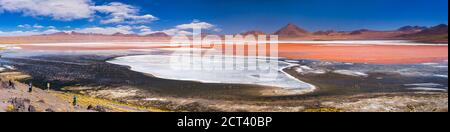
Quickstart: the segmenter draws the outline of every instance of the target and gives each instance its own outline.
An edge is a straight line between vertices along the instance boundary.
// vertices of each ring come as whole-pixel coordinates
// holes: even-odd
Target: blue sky
[[[185,24],[199,24],[214,32],[219,31],[224,34],[235,33],[250,30],[261,30],[267,32],[274,32],[288,23],[294,23],[310,31],[325,30],[352,30],[364,28],[380,30],[395,29],[402,26],[411,25],[431,26],[443,23],[448,24],[448,0],[66,0],[62,2],[58,0],[30,0],[21,0],[28,3],[19,3],[14,0],[0,0],[0,32],[26,31],[42,32],[48,29],[55,29],[59,31],[74,30],[95,31],[100,30],[104,32],[113,31],[130,31],[135,33],[163,31],[170,32],[188,31],[187,29],[176,27]],[[64,8],[52,7],[47,5],[63,5]],[[42,28],[34,28],[33,26]]]

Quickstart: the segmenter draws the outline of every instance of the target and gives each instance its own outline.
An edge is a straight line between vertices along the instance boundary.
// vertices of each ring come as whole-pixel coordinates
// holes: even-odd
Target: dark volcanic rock
[[[91,110],[99,112],[108,112],[109,108],[102,106],[98,105],[94,107],[95,106],[89,105],[87,109],[87,110]]]
[[[415,31],[422,31],[428,29],[427,27],[421,26],[405,26],[400,28],[399,27],[398,31],[408,32]]]
[[[13,105],[13,110],[10,112],[29,112],[29,107],[30,101],[29,99],[17,98],[13,98],[8,101],[8,103],[9,103]]]
[[[28,108],[28,112],[37,112],[35,107],[31,105],[29,105]]]
[[[44,111],[46,112],[55,112],[53,109],[49,108]]]

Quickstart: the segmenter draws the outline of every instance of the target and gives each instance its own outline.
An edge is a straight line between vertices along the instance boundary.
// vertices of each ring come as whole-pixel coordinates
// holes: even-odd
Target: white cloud
[[[117,25],[119,26],[109,27],[98,27],[98,26],[83,28],[79,28],[71,30],[67,29],[71,27],[65,27],[64,26],[65,30],[59,30],[55,27],[54,26],[50,26],[42,28],[36,29],[38,28],[31,28],[34,26],[30,26],[29,31],[20,31],[22,30],[17,31],[1,32],[0,30],[0,36],[29,36],[36,35],[51,34],[61,32],[73,32],[91,34],[95,34],[112,35],[116,33],[129,34],[148,35],[156,32],[152,31],[150,27],[146,26],[135,26],[121,25]],[[46,29],[48,30],[43,30]]]
[[[44,26],[36,24],[32,26],[34,27],[33,28],[37,29],[41,29],[45,27]]]
[[[139,26],[136,26],[133,28],[138,29],[150,29],[150,27],[143,25]]]
[[[18,28],[31,29],[45,29],[43,28],[52,29],[56,29],[56,27],[54,26],[46,26],[48,27],[37,24],[32,25],[34,26],[27,24],[20,24],[22,25],[17,25]]]
[[[33,29],[35,30],[25,31],[14,31],[4,32],[0,31],[0,36],[29,36],[38,35],[51,34],[61,32],[74,32],[90,34],[98,34],[111,35],[117,33],[130,34],[134,34],[136,33],[132,30],[139,28],[138,27],[134,27],[122,25],[117,25],[119,26],[111,27],[91,27],[78,29],[70,30],[59,30],[55,28],[51,28],[54,26],[51,26],[47,27],[47,30]],[[144,29],[144,27],[139,27],[143,29]],[[140,34],[144,32],[142,32],[137,33]],[[145,29],[149,29],[147,28],[145,28]]]
[[[142,25],[140,26],[136,26],[132,28],[138,31],[137,34],[140,35],[146,35],[156,33],[156,32],[151,29],[151,28],[147,26]]]
[[[182,30],[186,29],[190,29],[197,28],[206,29],[206,30],[214,28],[215,26],[211,24],[206,22],[202,22],[194,21],[194,22],[187,24],[182,24],[175,27],[178,29],[182,29]]]
[[[2,32],[2,36],[8,36],[5,34],[10,33],[15,35],[12,36],[23,36],[36,35],[53,33],[60,32],[73,32],[71,31],[82,33],[87,33],[98,34],[111,35],[117,33],[127,34],[131,34],[146,35],[154,33],[161,32],[165,33],[169,35],[192,35],[192,27],[200,27],[204,30],[214,31],[216,32],[221,30],[214,25],[206,22],[194,21],[187,24],[181,24],[173,27],[173,28],[160,31],[153,31],[150,27],[143,25],[135,26],[121,25],[110,27],[101,27],[97,26],[85,28],[79,28],[72,30],[70,26],[66,26],[64,31],[59,31],[56,27],[52,26],[47,26],[47,27],[36,24],[32,26],[27,24],[22,25],[18,25],[18,27],[31,27],[28,29],[36,29],[33,31],[20,31],[6,32]],[[49,29],[43,32],[41,29]]]
[[[50,30],[39,31],[35,30],[29,31],[16,31],[4,32],[0,31],[0,36],[31,36],[36,35],[51,34],[59,32],[62,32],[56,29],[48,29]]]
[[[145,28],[147,29],[140,29],[140,32],[149,32],[153,31],[149,28]]]
[[[155,32],[150,30],[148,31],[143,31],[139,33],[137,34],[139,35],[143,35],[141,36],[146,35],[152,34],[157,32]]]
[[[31,25],[27,24],[22,24],[24,25],[19,25],[16,27],[23,28],[31,28]]]
[[[218,32],[222,32],[222,29],[220,28],[215,28],[211,31]]]
[[[94,12],[89,8],[91,5],[91,0],[0,0],[0,10],[12,12],[18,12],[22,13],[27,16],[32,16],[36,17],[39,16],[43,16],[50,17],[56,20],[70,20],[87,18],[91,17]]]
[[[103,24],[135,24],[148,23],[153,21],[158,20],[158,18],[152,15],[148,14],[143,15],[139,15],[139,9],[133,6],[117,2],[113,2],[106,5],[96,6],[90,8],[101,13],[108,14],[107,19],[101,20],[102,25]]]
[[[4,11],[11,12],[22,13],[27,16],[39,17],[42,16],[46,17],[50,17],[56,20],[62,20],[67,21],[79,19],[87,19],[92,22],[96,18],[100,18],[100,23],[105,24],[135,24],[148,23],[159,19],[158,18],[150,14],[139,15],[140,10],[136,7],[118,2],[112,2],[108,4],[104,5],[95,5],[94,1],[88,0],[0,0],[0,14]],[[96,13],[100,13],[106,15],[106,17],[96,16]]]
[[[133,28],[129,26],[125,26],[119,25],[120,26],[112,27],[92,27],[80,29],[76,29],[74,30],[75,32],[84,33],[100,34],[111,35],[117,33],[130,34],[134,34],[133,29]]]
[[[171,29],[169,29],[161,31],[162,32],[166,33],[167,34],[172,36],[177,35],[192,35],[192,32],[190,32],[182,30],[175,28]]]
[[[214,25],[206,22],[202,22],[198,20],[194,20],[193,22],[186,24],[181,24],[174,27],[174,28],[161,31],[169,35],[192,35],[193,33],[186,30],[191,30],[194,28],[200,28],[203,30],[209,30],[217,32],[220,32],[221,30],[221,29]]]
[[[44,34],[51,34],[61,32],[60,30],[54,29],[49,29],[42,32]]]

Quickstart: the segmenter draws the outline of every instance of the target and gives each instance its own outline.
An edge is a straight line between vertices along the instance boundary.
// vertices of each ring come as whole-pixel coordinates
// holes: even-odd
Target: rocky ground
[[[29,92],[28,85],[15,81],[13,80],[23,78],[29,76],[16,72],[4,72],[0,74],[0,112],[143,112],[162,111],[157,109],[146,107],[141,107],[124,103],[103,99],[75,94],[71,93],[67,93],[50,90],[43,90],[39,88],[33,88],[32,92]],[[78,103],[75,107],[72,102],[75,95]]]
[[[362,94],[351,96],[319,97],[315,98],[306,98],[303,100],[268,100],[264,102],[258,101],[240,101],[210,100],[194,98],[158,97],[145,97],[138,94],[140,91],[136,89],[96,90],[88,90],[84,87],[71,88],[74,92],[83,94],[78,94],[54,91],[50,91],[34,88],[33,92],[29,93],[27,85],[19,82],[13,81],[15,88],[9,87],[9,80],[28,76],[17,72],[5,72],[0,74],[1,78],[0,95],[0,112],[94,112],[98,111],[103,112],[138,112],[161,111],[198,111],[202,112],[209,111],[223,111],[234,112],[238,111],[251,112],[352,112],[448,112],[448,93],[431,93],[427,92],[407,93],[373,94]],[[73,107],[72,102],[73,95],[78,97],[78,106]]]
[[[114,92],[110,90],[105,91],[101,90],[95,91],[90,90],[83,92],[88,95],[125,101],[132,104],[136,104],[142,106],[150,106],[173,111],[216,112],[214,111],[236,112],[317,112],[448,112],[448,93],[419,92],[401,93],[380,93],[360,94],[352,96],[313,97],[311,98],[287,100],[272,100],[268,99],[265,101],[242,101],[232,100],[234,101],[190,98],[162,97],[135,96],[140,90],[118,90]]]
[[[331,102],[323,102],[322,104],[325,106],[329,106],[343,111],[354,112],[414,112],[448,112],[448,94],[430,93],[415,93],[415,95],[378,95],[381,97],[368,98],[364,98],[353,101]]]

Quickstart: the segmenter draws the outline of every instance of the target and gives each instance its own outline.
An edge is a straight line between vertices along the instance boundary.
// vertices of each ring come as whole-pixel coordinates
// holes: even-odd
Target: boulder
[[[53,109],[49,108],[44,111],[46,112],[55,112]]]
[[[94,107],[95,106],[89,105],[87,109],[87,110],[91,110],[99,112],[108,112],[109,108],[106,108],[108,107],[98,105]]]
[[[29,105],[28,108],[28,112],[37,112],[35,107],[31,105]]]
[[[9,100],[8,103],[12,104],[14,106],[12,111],[10,112],[28,112],[29,110],[27,109],[30,103],[30,100],[29,99],[17,98],[13,98]]]

